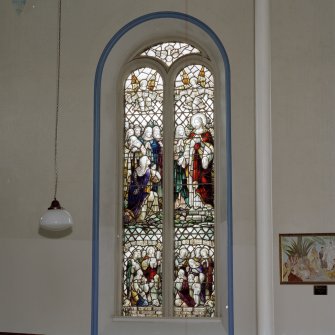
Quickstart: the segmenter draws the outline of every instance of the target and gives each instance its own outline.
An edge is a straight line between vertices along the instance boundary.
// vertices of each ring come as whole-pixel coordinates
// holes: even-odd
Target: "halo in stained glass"
[[[199,54],[200,50],[191,45],[186,43],[176,42],[167,42],[165,43],[161,43],[153,46],[141,53],[141,56],[149,56],[158,59],[162,61],[168,66],[169,66],[178,59],[185,55],[192,54]]]

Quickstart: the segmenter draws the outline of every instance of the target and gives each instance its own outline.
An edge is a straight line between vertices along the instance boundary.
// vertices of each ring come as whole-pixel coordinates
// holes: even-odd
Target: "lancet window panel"
[[[162,182],[163,171],[163,83],[161,75],[154,69],[146,67],[134,70],[126,79],[124,89],[124,157],[123,180],[123,310],[123,316],[162,316],[162,246],[163,192]]]
[[[175,115],[174,164],[174,193],[175,261],[174,276],[175,280],[174,315],[180,317],[210,317],[215,315],[214,259],[214,238],[215,234],[214,213],[214,81],[211,72],[204,66],[195,64],[185,67],[177,76],[175,83],[174,105]]]

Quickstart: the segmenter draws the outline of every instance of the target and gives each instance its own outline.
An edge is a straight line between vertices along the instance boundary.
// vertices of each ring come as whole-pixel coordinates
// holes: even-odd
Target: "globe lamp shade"
[[[50,207],[49,207],[47,212],[41,217],[40,222],[40,228],[51,231],[62,231],[71,228],[73,225],[73,221],[72,217],[70,213],[60,206],[60,203],[55,198],[52,202]]]

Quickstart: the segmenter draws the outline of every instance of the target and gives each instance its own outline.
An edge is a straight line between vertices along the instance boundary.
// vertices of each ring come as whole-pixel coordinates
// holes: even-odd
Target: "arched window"
[[[219,130],[222,136],[223,129],[216,129],[216,115],[221,112],[216,110],[215,93],[215,74],[209,57],[200,47],[178,41],[171,41],[153,45],[139,52],[127,65],[123,82],[123,117],[121,122],[123,130],[123,151],[121,163],[122,181],[119,186],[122,205],[122,209],[119,218],[122,234],[121,314],[125,316],[156,317],[164,316],[185,317],[217,317],[216,302],[216,247],[215,242],[217,201],[216,196],[217,188],[215,168],[218,164],[215,147],[216,140],[215,135]]]
[[[103,50],[97,66],[94,88],[93,197],[92,228],[92,306],[91,335],[104,334],[154,334],[158,325],[161,335],[195,333],[234,334],[232,196],[231,141],[231,121],[230,68],[227,53],[220,39],[212,29],[198,19],[187,14],[175,12],[156,12],[141,16],[129,22],[114,34]],[[178,74],[183,80],[183,69],[191,65],[201,66],[197,74],[204,67],[205,76],[210,73],[213,77],[214,88],[213,109],[214,163],[214,246],[214,287],[212,295],[214,299],[214,317],[206,317],[206,322],[197,318],[176,317],[182,310],[188,317],[197,307],[175,306],[177,295],[189,292],[180,289],[188,285],[183,274],[179,280],[176,262],[179,252],[175,236],[178,228],[173,219],[179,214],[175,210],[175,199],[186,200],[183,195],[174,194],[174,151],[175,137],[175,87]],[[162,194],[162,238],[161,267],[148,272],[152,272],[151,276],[155,277],[157,271],[162,271],[161,282],[156,286],[161,287],[161,306],[141,306],[129,306],[125,298],[124,273],[127,268],[124,238],[126,199],[124,192],[129,192],[124,183],[124,157],[126,132],[125,111],[125,83],[135,70],[142,68],[152,68],[161,77],[163,88],[162,115],[163,128],[161,132],[163,147],[163,159],[161,184]],[[175,41],[193,46],[198,52],[190,52],[174,59],[171,65],[151,54],[142,54],[161,41]],[[193,244],[189,248],[181,248],[180,257],[189,259],[183,264],[186,271],[190,262],[196,272],[197,257],[191,260]],[[186,245],[194,231],[194,239],[198,238],[202,227],[196,230],[188,229],[179,241],[181,245]],[[152,248],[134,257],[151,259]],[[123,317],[128,313],[138,312],[139,317]],[[185,130],[185,135],[191,135],[192,124]],[[132,240],[139,234],[133,230],[129,235]],[[206,116],[206,128],[211,125]],[[151,310],[152,317],[143,314]],[[190,119],[184,122],[189,125]],[[143,244],[149,240],[147,236]],[[142,131],[145,125],[141,123]],[[184,80],[187,84],[187,75]]]

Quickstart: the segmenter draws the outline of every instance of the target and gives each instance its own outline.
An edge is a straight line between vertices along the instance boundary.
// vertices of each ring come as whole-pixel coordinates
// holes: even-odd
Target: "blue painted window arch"
[[[158,19],[173,19],[186,21],[197,26],[205,32],[209,36],[216,46],[224,64],[224,73],[225,107],[225,123],[226,127],[225,131],[226,157],[226,186],[227,228],[226,232],[227,238],[227,256],[228,288],[228,304],[229,308],[228,315],[228,324],[229,334],[232,335],[234,331],[233,318],[233,266],[232,243],[232,208],[231,185],[231,157],[230,112],[230,71],[228,58],[225,50],[221,42],[215,33],[205,24],[199,20],[191,16],[182,13],[172,12],[158,12],[156,13],[148,14],[131,21],[117,32],[106,46],[100,58],[97,68],[94,87],[94,155],[93,159],[94,163],[93,170],[93,233],[92,242],[93,246],[92,251],[92,305],[91,334],[94,335],[98,334],[98,310],[99,302],[98,298],[99,280],[99,212],[100,199],[99,195],[100,187],[100,118],[101,84],[104,66],[109,54],[113,48],[122,37],[124,35],[132,29],[145,22]]]

